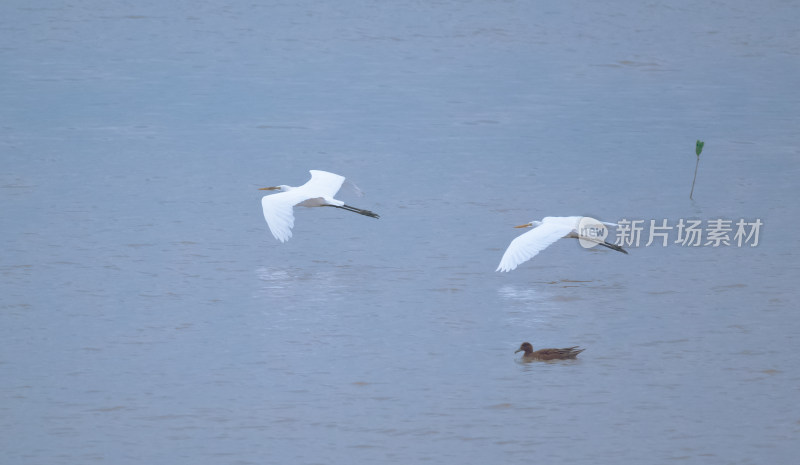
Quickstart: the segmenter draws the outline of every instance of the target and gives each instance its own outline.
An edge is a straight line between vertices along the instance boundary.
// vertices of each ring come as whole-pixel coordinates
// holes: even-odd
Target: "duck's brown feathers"
[[[575,346],[567,348],[547,348],[534,351],[532,345],[525,341],[516,352],[525,351],[522,357],[522,361],[549,360],[556,360],[575,359],[579,353],[585,350]]]

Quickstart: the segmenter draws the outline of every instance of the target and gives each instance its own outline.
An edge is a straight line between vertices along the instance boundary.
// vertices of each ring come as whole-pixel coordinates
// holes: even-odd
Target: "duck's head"
[[[521,344],[521,346],[514,352],[517,353],[523,350],[526,354],[528,353],[532,353],[533,349],[532,345],[528,342],[525,342]]]

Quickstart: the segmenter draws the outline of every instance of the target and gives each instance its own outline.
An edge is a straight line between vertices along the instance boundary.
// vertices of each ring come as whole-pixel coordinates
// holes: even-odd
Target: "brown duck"
[[[556,349],[558,348],[547,348],[533,351],[533,346],[528,342],[524,342],[516,352],[524,351],[522,361],[527,362],[539,360],[555,360],[576,359],[578,354],[586,349],[581,349],[577,346],[566,348]]]

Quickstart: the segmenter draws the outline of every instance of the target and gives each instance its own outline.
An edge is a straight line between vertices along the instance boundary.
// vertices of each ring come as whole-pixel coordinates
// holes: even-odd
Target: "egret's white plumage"
[[[283,243],[293,236],[291,229],[294,225],[293,206],[320,207],[326,206],[339,208],[376,218],[380,216],[372,212],[349,206],[334,197],[344,182],[345,177],[329,172],[317,170],[310,170],[311,179],[301,186],[295,187],[285,185],[263,188],[259,190],[279,190],[279,193],[262,197],[262,207],[264,216],[270,230],[275,238]]]
[[[541,251],[561,238],[566,237],[588,240],[604,246],[628,254],[625,250],[618,246],[592,237],[580,236],[578,232],[579,224],[583,217],[579,216],[569,217],[546,217],[539,221],[533,221],[516,228],[534,227],[534,229],[515,238],[507,248],[496,271],[511,271],[521,264],[531,259]],[[603,222],[607,225],[616,226],[616,224]]]

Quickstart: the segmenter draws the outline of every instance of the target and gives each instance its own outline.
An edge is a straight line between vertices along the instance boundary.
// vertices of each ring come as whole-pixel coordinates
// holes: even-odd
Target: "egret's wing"
[[[554,222],[546,222],[541,225],[526,233],[514,239],[506,250],[496,271],[509,271],[513,270],[522,263],[529,260],[539,253],[539,252],[563,237],[574,229],[573,225],[568,223]]]
[[[262,207],[264,216],[270,230],[276,239],[282,242],[287,241],[292,235],[291,229],[294,225],[293,206],[306,199],[306,194],[292,190],[291,191],[283,192],[265,196],[262,199]]]
[[[356,184],[349,180],[345,180],[344,184],[352,189],[358,197],[363,197],[364,195],[363,191],[359,188]]]
[[[310,170],[311,178],[308,182],[296,189],[298,191],[306,192],[309,194],[307,198],[323,197],[324,198],[333,198],[340,188],[345,180],[345,177],[329,172],[317,170]]]

